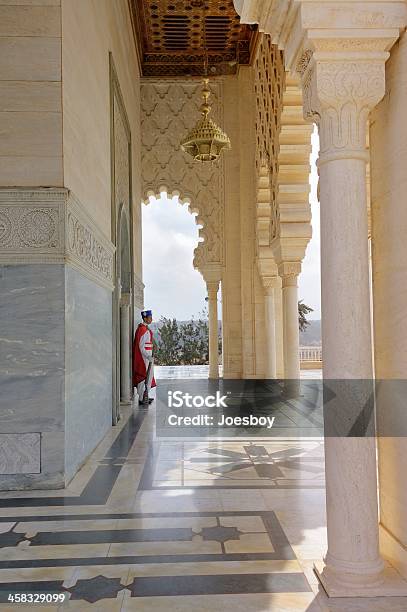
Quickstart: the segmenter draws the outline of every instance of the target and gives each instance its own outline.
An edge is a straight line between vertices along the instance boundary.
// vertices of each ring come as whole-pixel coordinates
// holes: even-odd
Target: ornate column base
[[[403,579],[397,571],[390,566],[386,566],[383,571],[376,575],[348,573],[348,574],[341,572],[338,577],[324,562],[314,564],[314,571],[321,584],[328,596],[333,598],[358,597],[396,597],[407,596],[407,581]]]

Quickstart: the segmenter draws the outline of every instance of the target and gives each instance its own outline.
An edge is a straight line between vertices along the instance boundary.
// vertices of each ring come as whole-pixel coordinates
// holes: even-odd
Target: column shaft
[[[213,282],[207,282],[209,319],[209,378],[215,379],[219,378],[219,352],[218,321],[217,297],[219,286],[219,282],[215,281]]]
[[[366,197],[365,161],[358,159],[338,159],[320,165],[321,229],[322,338],[324,354],[323,374],[328,386],[335,381],[349,379],[355,392],[369,394],[374,389],[365,384],[373,378],[372,363],[368,252],[368,233]],[[365,438],[330,436],[325,439],[328,546],[326,561],[326,572],[341,582],[370,584],[377,581],[383,568],[379,553],[378,512],[375,438],[371,435]]]
[[[277,378],[282,379],[284,378],[284,342],[283,327],[284,329],[283,320],[283,309],[282,286],[281,278],[278,277],[276,286],[274,289],[275,321],[276,354],[276,374]]]
[[[384,64],[388,53],[375,53],[372,62],[368,53],[357,58],[318,54],[311,58],[303,74],[303,82],[306,115],[315,119],[319,126],[321,148],[319,162],[321,214],[321,267],[323,368],[328,549],[323,570],[318,574],[330,596],[367,596],[383,579],[383,564],[379,552],[376,450],[373,415],[367,434],[352,431],[360,421],[373,397],[373,382],[369,280],[367,200],[366,185],[366,130],[369,111],[384,95]]]
[[[267,361],[266,378],[271,379],[275,379],[276,377],[277,366],[276,359],[276,337],[275,314],[275,299],[274,294],[275,290],[273,285],[272,285],[265,288],[265,329],[266,335]]]
[[[301,264],[284,264],[280,268],[282,277],[283,315],[284,373],[284,379],[299,380],[300,376],[299,341],[298,306],[298,274],[300,270]],[[294,269],[290,272],[289,267]]]

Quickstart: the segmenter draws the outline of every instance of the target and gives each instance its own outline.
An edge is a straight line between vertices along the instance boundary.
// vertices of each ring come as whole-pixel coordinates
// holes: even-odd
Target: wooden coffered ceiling
[[[236,74],[239,65],[249,65],[253,56],[257,40],[257,26],[242,25],[233,5],[233,0],[129,0],[136,40],[138,47],[143,77],[173,77],[202,76],[204,72],[205,38],[208,57],[209,75]]]

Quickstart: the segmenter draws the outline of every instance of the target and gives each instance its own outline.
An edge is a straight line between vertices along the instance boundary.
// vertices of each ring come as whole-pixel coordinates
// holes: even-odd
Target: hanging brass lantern
[[[223,150],[227,150],[231,148],[230,139],[213,120],[208,117],[211,110],[209,100],[211,93],[209,87],[209,79],[205,78],[203,82],[203,93],[202,91],[203,103],[201,106],[201,111],[202,117],[181,143],[182,150],[192,156],[195,161],[204,162],[213,162],[219,158]]]

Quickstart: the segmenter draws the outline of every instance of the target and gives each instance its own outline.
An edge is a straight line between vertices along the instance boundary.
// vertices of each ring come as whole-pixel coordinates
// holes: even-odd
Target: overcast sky
[[[154,319],[158,320],[161,316],[174,317],[180,320],[189,319],[192,315],[197,316],[205,306],[206,291],[202,277],[192,266],[193,252],[198,240],[198,229],[195,223],[195,217],[189,213],[187,206],[181,206],[176,199],[170,200],[162,196],[160,200],[154,200],[147,206],[143,205],[143,278],[145,285],[145,307],[153,309]],[[317,172],[315,163],[318,149],[318,138],[315,133],[313,140],[312,172],[311,179],[311,194],[313,237],[308,247],[299,284],[299,298],[314,309],[309,319],[320,319],[320,254],[319,205],[317,201]]]

